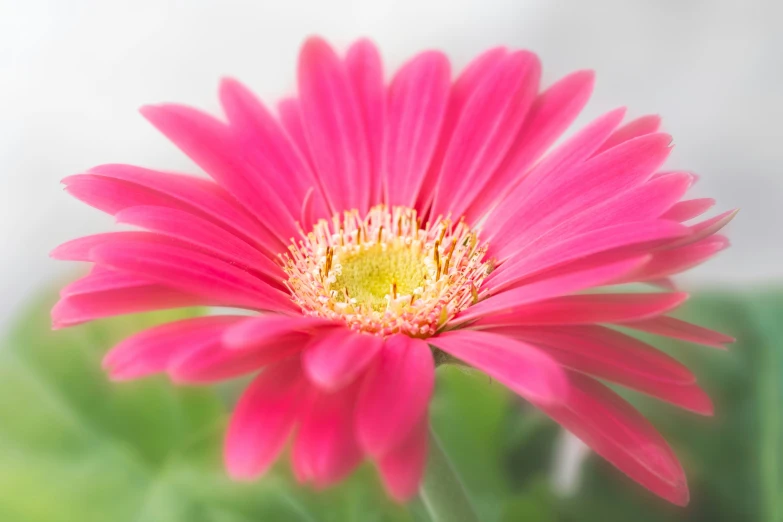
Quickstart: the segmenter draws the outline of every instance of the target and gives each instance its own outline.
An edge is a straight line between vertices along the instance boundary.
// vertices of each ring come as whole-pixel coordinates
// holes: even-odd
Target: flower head
[[[302,481],[325,487],[341,479],[366,457],[376,462],[389,494],[403,501],[416,492],[425,464],[428,403],[434,388],[435,358],[457,360],[485,372],[542,410],[643,486],[677,504],[688,502],[684,473],[668,445],[637,412],[597,379],[613,382],[701,414],[710,414],[713,406],[685,366],[615,327],[642,331],[718,347],[732,339],[666,315],[685,299],[668,278],[704,261],[728,245],[716,232],[734,216],[731,212],[688,225],[712,205],[712,199],[682,199],[696,177],[686,172],[659,172],[670,151],[670,136],[658,132],[658,117],[642,117],[621,126],[622,109],[605,114],[550,151],[587,102],[594,76],[577,71],[539,93],[540,64],[533,53],[496,48],[479,56],[453,79],[448,59],[439,52],[422,52],[385,80],[378,51],[369,41],[358,41],[341,57],[322,39],[311,38],[301,50],[297,96],[280,102],[274,114],[234,79],[223,81],[220,91],[226,122],[179,104],[145,107],[142,114],[213,178],[209,180],[124,165],[104,165],[65,179],[69,193],[138,229],[79,238],[55,249],[54,258],[92,262],[90,274],[66,287],[52,314],[57,328],[117,314],[194,305],[249,309],[257,315],[214,315],[165,324],[129,337],[108,354],[104,363],[113,379],[132,379],[164,371],[177,383],[207,383],[249,374],[256,375],[238,403],[226,438],[225,455],[229,474],[240,480],[263,475],[291,438],[294,473]],[[648,284],[643,293],[595,288],[626,283]]]

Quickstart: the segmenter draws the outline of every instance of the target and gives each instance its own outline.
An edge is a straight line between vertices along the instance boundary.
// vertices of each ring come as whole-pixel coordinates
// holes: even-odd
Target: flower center
[[[287,284],[295,301],[307,314],[343,321],[355,329],[380,335],[403,333],[413,336],[427,336],[436,332],[454,315],[474,302],[489,265],[484,261],[485,247],[481,245],[476,234],[462,221],[455,224],[446,219],[438,219],[422,226],[414,209],[402,207],[388,208],[382,205],[372,208],[364,218],[355,210],[333,216],[331,220],[320,220],[311,231],[289,247],[290,252],[283,257],[285,270],[289,277]]]

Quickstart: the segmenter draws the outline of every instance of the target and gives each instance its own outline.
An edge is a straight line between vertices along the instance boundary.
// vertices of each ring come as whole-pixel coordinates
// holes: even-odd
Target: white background
[[[137,114],[136,109],[147,102],[178,101],[217,111],[215,89],[220,76],[233,75],[250,85],[266,100],[273,101],[293,88],[297,49],[307,34],[322,34],[342,48],[357,36],[368,35],[380,45],[389,69],[420,49],[433,46],[447,51],[458,67],[486,47],[502,44],[532,49],[543,58],[545,84],[577,68],[597,69],[597,90],[580,124],[608,109],[625,104],[633,116],[653,112],[663,115],[665,129],[674,135],[676,147],[668,165],[697,172],[703,177],[693,193],[718,198],[720,209],[743,208],[729,230],[734,247],[687,276],[684,284],[765,282],[783,280],[783,205],[783,30],[783,2],[775,0],[607,0],[560,2],[542,0],[424,1],[178,1],[0,0],[0,295],[0,325],[35,289],[72,271],[74,267],[47,259],[48,250],[67,239],[110,228],[113,220],[66,196],[58,182],[62,177],[108,161],[195,172],[189,162]]]

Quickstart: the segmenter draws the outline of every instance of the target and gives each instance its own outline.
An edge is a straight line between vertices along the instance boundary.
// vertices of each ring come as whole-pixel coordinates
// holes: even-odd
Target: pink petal
[[[302,156],[310,166],[313,171],[315,171],[315,167],[313,163],[302,120],[301,109],[300,103],[298,98],[288,98],[280,101],[277,106],[280,122],[286,132],[288,137],[298,150]],[[320,185],[320,180],[316,179],[316,182]]]
[[[165,207],[145,206],[128,207],[117,213],[116,217],[118,222],[137,226],[175,238],[195,246],[210,254],[233,264],[243,265],[258,272],[266,277],[267,282],[279,281],[285,276],[279,265],[244,241],[228,233],[223,229],[206,220],[182,211]]]
[[[565,367],[617,383],[697,413],[708,415],[713,414],[713,407],[709,398],[695,383],[695,378],[687,368],[669,356],[638,340],[607,328],[596,326],[566,326],[562,327],[507,327],[491,330],[531,343],[540,348]]]
[[[244,318],[240,316],[210,316],[182,320],[164,324],[141,332],[126,339],[117,345],[104,357],[103,365],[114,380],[129,380],[164,371],[174,357],[213,344],[219,340],[225,328]]]
[[[428,447],[428,423],[425,415],[401,444],[382,457],[378,464],[382,480],[389,495],[398,502],[405,502],[411,499],[417,492],[425,471]]]
[[[110,290],[115,290],[149,285],[150,282],[136,275],[117,271],[94,265],[89,274],[65,286],[60,292],[60,296],[67,297],[92,293]]]
[[[434,386],[434,363],[430,348],[424,341],[398,334],[387,339],[375,363],[369,371],[362,385],[357,406],[357,437],[364,451],[376,457],[386,454],[405,439],[425,414]]]
[[[712,236],[695,243],[671,249],[653,253],[649,263],[638,273],[634,275],[634,280],[639,281],[655,280],[677,274],[700,264],[711,258],[716,254],[729,246],[728,240],[722,236]]]
[[[686,221],[696,217],[702,214],[711,208],[715,204],[715,200],[710,198],[702,198],[696,199],[682,201],[676,204],[668,211],[661,216],[663,219],[667,219],[675,221]]]
[[[675,504],[682,506],[688,504],[689,496],[685,475],[676,457],[666,442],[638,412],[609,389],[592,379],[571,373],[570,379],[572,388],[564,404],[537,405],[548,415],[583,441],[596,452],[644,487]]]
[[[638,268],[648,260],[648,256],[639,256],[605,264],[545,279],[493,295],[467,309],[455,318],[454,323],[462,323],[490,315],[515,313],[527,305],[548,299],[568,294],[609,283]]]
[[[519,51],[510,54],[489,74],[465,104],[444,159],[432,211],[432,215],[447,215],[450,211],[455,218],[463,214],[475,196],[489,180],[495,170],[505,157],[524,120],[537,93],[540,75],[540,62],[535,55],[526,51]]]
[[[735,338],[671,317],[656,317],[640,321],[632,322],[623,325],[634,329],[662,336],[673,338],[720,349],[725,349],[725,344],[734,342]]]
[[[689,227],[692,233],[689,235],[672,243],[670,247],[689,245],[695,243],[715,234],[731,222],[739,210],[735,209],[723,213],[714,217],[695,224]]]
[[[305,158],[292,143],[274,117],[250,90],[234,79],[223,79],[220,88],[220,99],[229,120],[234,135],[244,151],[248,153],[248,158],[285,203],[290,212],[295,216],[300,209],[301,202],[308,190],[316,184],[315,176]],[[327,213],[319,190],[315,200],[315,207],[319,217],[327,217]]]
[[[651,134],[628,141],[592,158],[581,165],[574,168],[552,173],[535,185],[527,185],[536,181],[532,174],[518,188],[531,190],[527,197],[520,202],[521,206],[506,225],[516,229],[517,233],[497,249],[497,256],[501,259],[508,257],[520,245],[532,240],[565,218],[601,203],[618,193],[645,182],[669,155],[671,138],[664,134]],[[506,241],[501,237],[495,237],[496,241]]]
[[[312,382],[324,390],[336,390],[354,381],[373,360],[383,346],[383,338],[370,334],[358,333],[343,327],[336,327],[322,332],[314,338],[307,348],[303,356],[303,363],[305,372]]]
[[[624,222],[638,222],[658,219],[670,209],[676,202],[680,200],[693,183],[693,177],[690,173],[676,172],[656,177],[645,183],[636,186],[613,197],[602,203],[570,217],[544,236],[556,236],[586,232]]]
[[[166,370],[174,382],[185,384],[197,384],[217,382],[242,376],[256,372],[266,366],[296,355],[305,347],[310,338],[307,334],[292,333],[270,340],[266,343],[247,350],[236,350],[225,347],[222,341],[225,330],[212,343],[202,345],[198,349],[181,354],[171,360]]]
[[[525,173],[561,135],[573,122],[586,104],[593,89],[594,75],[592,71],[578,71],[567,76],[551,86],[537,97],[503,164],[499,167],[482,192],[474,201],[466,215],[469,221],[474,221],[488,211],[504,194],[508,194],[523,178]]]
[[[302,408],[306,392],[306,383],[302,376],[298,358],[290,358],[266,369],[262,374],[257,377],[242,395],[236,406],[227,432],[224,449],[224,457],[229,475],[236,480],[252,480],[264,474],[281,452]]]
[[[550,404],[562,401],[568,393],[568,386],[562,369],[555,361],[533,346],[502,335],[486,332],[468,330],[446,331],[427,341],[447,353],[484,372],[528,400]]]
[[[447,106],[450,83],[450,63],[443,53],[432,51],[420,54],[401,68],[394,77],[388,90],[387,111],[388,121],[384,147],[385,191],[388,205],[413,206],[421,188],[437,143]]]
[[[118,231],[91,235],[74,239],[60,245],[50,252],[50,257],[59,260],[95,262],[92,252],[95,248],[104,245],[121,244],[127,242],[144,242],[156,245],[170,245],[182,247],[187,246],[184,242],[155,233],[143,231]]]
[[[354,436],[354,428],[353,424],[354,414],[353,404],[356,398],[357,386],[349,386],[332,393],[313,390],[316,394],[307,412],[303,415],[293,448],[293,458],[295,474],[303,482],[312,482],[318,487],[323,488],[340,481],[360,462],[362,455]]]
[[[477,89],[500,63],[507,54],[507,50],[501,46],[486,51],[469,63],[452,85],[449,93],[447,107],[443,119],[438,139],[428,170],[423,180],[416,207],[422,214],[429,208],[439,179],[442,164],[462,112],[467,102]]]
[[[106,287],[92,292],[67,290],[65,295],[54,306],[51,313],[53,328],[57,329],[75,325],[97,319],[126,314],[193,306],[201,306],[215,304],[202,297],[190,295],[177,290],[153,283],[143,284],[134,284],[129,281],[117,281],[117,288],[111,288],[112,282],[103,281],[97,285]],[[91,283],[83,283],[89,287]]]
[[[571,326],[527,327],[508,327],[499,330],[522,340],[561,351],[565,354],[583,358],[584,365],[596,368],[605,367],[604,373],[626,376],[625,381],[631,380],[631,376],[643,379],[682,385],[695,383],[695,377],[686,367],[671,357],[649,345],[629,336],[602,326],[594,325]]]
[[[489,216],[483,228],[488,233],[488,239],[498,239],[503,240],[509,228],[514,228],[510,222],[519,212],[522,204],[527,204],[538,191],[545,195],[554,191],[555,187],[547,182],[554,176],[556,183],[564,183],[572,171],[579,166],[593,153],[620,122],[624,114],[625,109],[616,109],[595,120],[547,156],[533,169],[525,177],[524,181],[513,189],[507,188],[505,198]]]
[[[625,294],[595,294],[563,296],[535,303],[513,313],[492,315],[481,319],[470,326],[474,328],[505,325],[556,325],[606,323],[618,323],[644,319],[665,313],[680,305],[688,296],[684,293],[629,293]]]
[[[212,302],[219,302],[227,306],[248,307],[253,309],[270,310],[296,309],[289,297],[248,273],[235,266],[206,255],[180,247],[136,241],[126,241],[121,243],[100,245],[91,250],[91,258],[97,263],[119,270],[135,273],[151,281],[191,295],[199,295]]]
[[[500,266],[485,280],[483,288],[492,293],[496,293],[504,289],[518,285],[527,279],[546,270],[561,266],[567,266],[571,263],[605,252],[645,251],[650,247],[668,242],[675,238],[684,236],[687,232],[686,227],[670,222],[660,221],[627,223],[587,232],[564,240],[537,251],[515,257]]]
[[[285,205],[279,193],[268,182],[267,178],[252,168],[239,144],[234,140],[229,127],[221,122],[192,108],[178,105],[145,106],[141,110],[142,114],[161,132],[167,137],[261,221],[283,244],[287,244],[289,238],[296,235],[295,217]]]
[[[657,115],[646,115],[631,121],[625,124],[614,132],[595,153],[598,154],[631,139],[656,132],[660,128],[661,118]]]
[[[95,167],[89,172],[103,179],[107,178],[135,184],[144,189],[154,191],[169,198],[171,203],[170,207],[197,214],[228,230],[248,240],[272,255],[278,254],[281,245],[272,234],[249,215],[234,198],[213,181],[190,176],[156,171],[130,165],[111,164]],[[135,204],[154,204],[161,199],[157,197],[155,201],[137,200]],[[68,180],[80,177],[74,176],[63,181],[70,184]]]
[[[367,139],[371,165],[370,178],[371,191],[370,206],[376,205],[383,201],[382,194],[382,181],[383,177],[382,162],[385,120],[385,101],[386,91],[383,79],[383,69],[380,55],[374,44],[366,39],[359,39],[348,49],[345,59],[345,65],[349,79],[357,98]]]
[[[250,349],[272,342],[281,336],[293,333],[313,333],[315,330],[335,324],[330,321],[321,318],[296,315],[265,314],[246,319],[226,331],[223,340],[224,344],[227,348],[243,350]]]
[[[80,174],[67,177],[61,181],[66,186],[65,190],[71,195],[93,207],[112,215],[125,208],[140,205],[176,206],[180,204],[166,195],[155,190],[128,181],[115,179],[91,174]]]
[[[369,175],[371,167],[367,141],[364,130],[359,107],[350,84],[345,68],[330,46],[323,39],[312,37],[305,42],[300,54],[298,70],[298,82],[303,120],[306,124],[304,130],[318,175],[333,209],[339,211],[357,208],[362,214],[368,210],[370,192]]]

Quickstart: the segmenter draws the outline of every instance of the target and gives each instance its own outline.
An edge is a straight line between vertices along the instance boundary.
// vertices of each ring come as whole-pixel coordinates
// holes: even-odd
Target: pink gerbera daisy
[[[732,339],[666,315],[687,297],[674,289],[668,277],[700,263],[728,245],[716,232],[732,218],[733,211],[690,225],[681,224],[706,212],[712,199],[681,200],[696,178],[687,172],[658,172],[670,152],[670,136],[658,132],[659,118],[649,115],[620,126],[624,110],[606,113],[550,151],[587,102],[594,81],[592,72],[575,72],[539,93],[540,65],[534,53],[497,48],[478,56],[453,80],[447,56],[431,50],[413,57],[385,82],[378,50],[367,40],[358,41],[341,57],[321,38],[305,42],[299,60],[297,96],[282,101],[274,114],[234,79],[219,87],[225,122],[181,105],[146,106],[141,113],[213,179],[209,180],[126,165],[104,165],[65,179],[68,193],[140,230],[99,234],[70,241],[53,251],[54,258],[94,263],[90,274],[64,288],[52,313],[55,328],[119,314],[195,305],[241,308],[259,313],[199,317],[166,324],[129,337],[106,356],[105,365],[113,379],[125,380],[164,371],[176,383],[207,383],[258,373],[239,401],[226,437],[225,460],[231,477],[250,480],[264,473],[291,438],[293,468],[298,479],[323,488],[341,479],[366,457],[375,462],[390,496],[403,501],[416,493],[426,461],[428,412],[437,363],[460,361],[487,374],[539,408],[640,484],[676,504],[686,504],[689,495],[683,470],[666,442],[639,413],[600,381],[616,383],[700,414],[711,414],[712,404],[686,367],[621,330],[616,326],[718,347]],[[649,282],[645,292],[633,292],[600,286]]]

